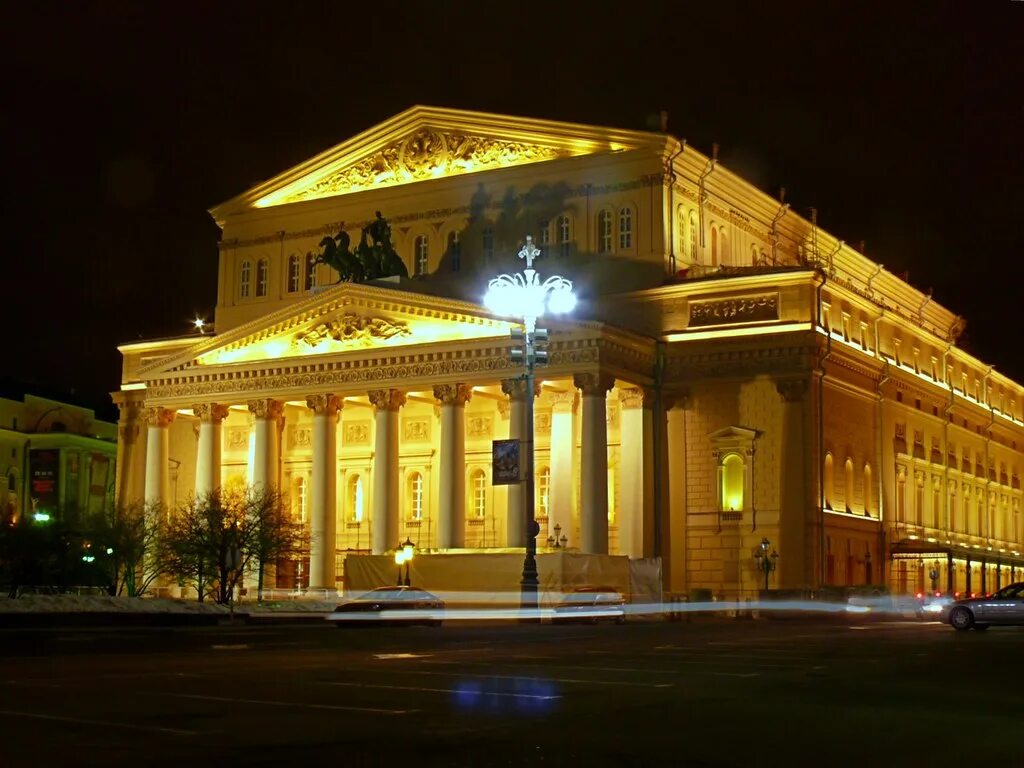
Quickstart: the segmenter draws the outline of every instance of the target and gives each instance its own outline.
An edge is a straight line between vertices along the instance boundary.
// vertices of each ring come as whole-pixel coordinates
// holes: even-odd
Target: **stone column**
[[[465,384],[434,385],[433,392],[440,405],[440,461],[438,527],[438,547],[442,549],[464,547],[465,540],[465,406],[472,394],[471,387]]]
[[[815,542],[810,541],[811,529],[809,518],[812,511],[809,502],[811,490],[813,446],[809,430],[811,421],[807,412],[809,383],[808,379],[787,379],[776,382],[777,389],[783,400],[782,453],[780,484],[780,507],[777,575],[779,587],[785,589],[810,588],[815,582],[812,572],[814,561]]]
[[[621,406],[620,428],[621,432],[619,546],[619,553],[635,559],[651,554],[653,549],[653,497],[654,487],[653,468],[652,417],[653,392],[639,388],[627,388],[619,391]]]
[[[581,480],[580,499],[581,547],[583,552],[591,554],[608,554],[608,506],[607,483],[608,473],[607,450],[607,393],[615,382],[611,376],[594,373],[574,375],[574,383],[582,392]]]
[[[523,377],[501,380],[502,391],[509,397],[509,440],[520,440],[521,451],[525,449],[526,444],[522,442],[527,436],[527,431],[534,425],[527,425],[525,421],[525,407],[526,383]],[[526,547],[526,500],[522,483],[507,485],[507,519],[506,526],[508,547]],[[521,467],[526,465],[525,459],[520,455]]]
[[[139,492],[140,480],[144,480],[144,471],[138,472],[136,457],[144,458],[144,451],[139,450],[139,438],[145,415],[142,402],[123,392],[115,392],[112,398],[119,409],[119,435],[115,471],[115,506],[126,506],[143,498],[145,494]]]
[[[313,411],[312,468],[310,491],[310,521],[311,541],[309,587],[314,589],[336,590],[336,479],[337,473],[336,430],[342,405],[340,398],[331,394],[319,394],[307,397],[307,406]]]
[[[369,391],[368,396],[375,409],[375,445],[373,471],[373,507],[371,515],[372,535],[372,554],[381,554],[398,545],[399,519],[399,444],[398,411],[406,402],[405,393],[392,389]]]
[[[145,489],[145,500],[147,504],[168,506],[170,502],[169,449],[169,427],[176,415],[176,410],[159,407],[149,407],[146,412],[147,422],[147,443]]]
[[[248,401],[248,408],[255,418],[253,427],[254,439],[253,488],[276,488],[279,483],[279,451],[278,442],[279,436],[278,423],[283,414],[283,406],[281,402],[273,399],[261,399]]]
[[[575,390],[561,393],[554,392],[550,393],[552,405],[550,440],[550,467],[548,535],[554,535],[554,525],[560,525],[562,533],[572,539],[573,533],[572,517],[573,503],[573,459],[574,445],[573,416],[576,400]],[[571,542],[572,547],[580,542]]]
[[[228,413],[228,406],[215,403],[206,403],[193,405],[193,414],[199,418],[199,426],[195,486],[195,497],[200,498],[219,489],[221,485],[222,424]]]
[[[687,398],[680,396],[676,398],[665,397],[666,417],[666,459],[663,480],[667,485],[668,509],[667,539],[663,545],[668,554],[668,584],[672,591],[682,592],[688,589],[687,529],[686,446],[686,416]]]

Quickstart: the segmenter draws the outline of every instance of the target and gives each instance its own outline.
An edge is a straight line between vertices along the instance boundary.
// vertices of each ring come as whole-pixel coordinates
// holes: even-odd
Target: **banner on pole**
[[[521,482],[520,465],[520,441],[516,439],[492,440],[492,485],[501,485],[516,484]]]

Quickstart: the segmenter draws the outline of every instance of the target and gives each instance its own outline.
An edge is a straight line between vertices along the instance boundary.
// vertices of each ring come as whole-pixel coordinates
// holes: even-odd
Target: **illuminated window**
[[[718,232],[717,227],[711,226],[711,266],[716,266],[718,262],[719,251],[718,246]]]
[[[313,289],[316,285],[316,260],[315,256],[311,254],[307,254],[305,258],[305,290],[308,291]]]
[[[619,216],[619,249],[628,250],[632,248],[632,244],[633,216],[631,208],[625,207],[620,209]]]
[[[550,222],[545,220],[538,223],[538,236],[537,243],[542,255],[547,255],[549,246],[551,242],[551,231]]]
[[[958,518],[956,506],[957,501],[956,486],[956,482],[951,482],[948,489],[948,498],[949,512],[948,529],[951,531],[957,531]]]
[[[826,509],[832,510],[833,506],[832,501],[834,484],[834,463],[831,453],[827,453],[824,460],[823,481],[823,487],[824,505]]]
[[[692,262],[696,262],[697,257],[698,227],[697,217],[695,213],[691,211],[689,215],[688,237],[689,241],[689,257]]]
[[[906,471],[901,467],[897,469],[897,490],[895,502],[896,504],[896,522],[905,522],[906,518]]]
[[[686,227],[687,221],[684,207],[680,205],[677,209],[676,221],[678,241],[678,252],[681,258],[687,253],[687,246]]]
[[[428,259],[429,253],[427,235],[421,235],[415,238],[414,249],[414,276],[422,276],[428,273]]]
[[[561,256],[566,257],[570,254],[571,242],[571,223],[568,216],[559,216],[556,220],[556,233],[558,238],[559,252]]]
[[[473,513],[478,518],[482,518],[486,516],[487,494],[487,484],[485,472],[480,469],[475,469],[471,475],[471,484],[473,495]]]
[[[721,511],[742,511],[744,507],[744,492],[745,466],[742,457],[735,453],[731,453],[722,460],[721,467]]]
[[[607,254],[612,252],[612,234],[613,224],[611,211],[603,210],[598,214],[597,225],[597,237],[598,253]]]
[[[915,475],[915,523],[919,526],[923,525],[924,515],[924,474],[918,471]]]
[[[849,513],[853,512],[852,505],[854,497],[854,468],[852,460],[848,457],[844,465],[845,475],[844,499],[845,511]]]
[[[483,255],[486,261],[493,258],[494,250],[494,233],[492,228],[488,227],[483,230],[482,235]]]
[[[288,291],[292,293],[298,292],[301,288],[301,264],[299,255],[293,254],[289,257],[288,270]]]
[[[364,518],[365,505],[364,486],[361,475],[355,474],[350,477],[348,481],[347,503],[349,519],[355,522],[361,522]]]
[[[728,265],[730,262],[730,254],[728,238],[724,228],[724,226],[719,232],[719,263],[723,265]]]
[[[873,494],[874,490],[872,480],[873,476],[870,464],[865,464],[863,472],[864,492],[864,515],[871,515],[874,508],[874,501]]]
[[[423,519],[424,501],[423,475],[418,472],[413,472],[409,478],[409,512],[412,519],[419,520]]]
[[[267,297],[269,276],[269,262],[266,258],[258,260],[257,264],[256,297]]]
[[[451,271],[459,271],[461,268],[461,249],[460,236],[458,231],[454,230],[448,234],[447,243],[447,251],[450,258]]]
[[[294,481],[293,488],[293,518],[302,522],[307,522],[307,488],[305,478],[301,477],[297,477]]]
[[[246,260],[241,263],[240,278],[240,298],[247,298],[250,296],[251,284],[251,274],[252,268],[250,260]]]
[[[537,503],[538,515],[542,517],[548,517],[550,509],[550,485],[551,473],[549,467],[545,466],[540,469],[537,479]]]

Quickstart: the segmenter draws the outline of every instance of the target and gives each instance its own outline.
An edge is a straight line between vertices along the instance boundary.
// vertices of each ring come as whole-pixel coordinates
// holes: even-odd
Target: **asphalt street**
[[[327,624],[177,628],[22,629],[0,631],[0,766],[322,765],[366,766],[557,765],[830,766],[1024,764],[1023,627],[961,633],[932,622],[839,623],[797,620],[708,619],[689,622],[631,623],[625,626],[506,625],[337,629]]]

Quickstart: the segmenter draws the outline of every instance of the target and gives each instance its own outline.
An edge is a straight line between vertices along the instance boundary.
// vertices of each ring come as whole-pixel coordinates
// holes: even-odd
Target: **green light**
[[[90,563],[94,562],[95,558],[95,556],[91,555],[85,555],[81,558],[85,562]]]
[[[34,517],[36,522],[43,523],[51,521],[51,516],[48,512],[40,511],[35,513]]]

